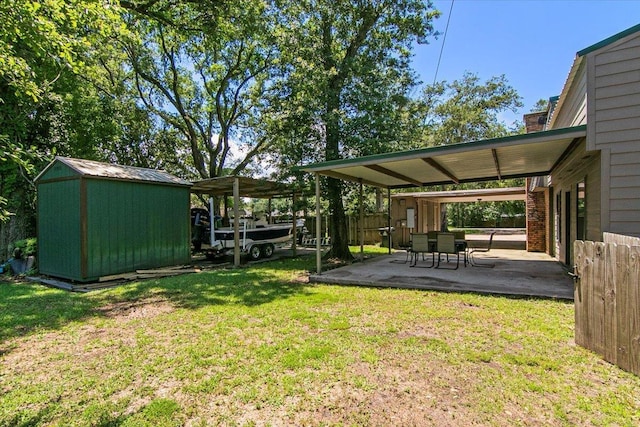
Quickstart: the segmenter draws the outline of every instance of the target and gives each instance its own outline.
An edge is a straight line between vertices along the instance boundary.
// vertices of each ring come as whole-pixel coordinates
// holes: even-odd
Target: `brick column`
[[[527,243],[526,247],[528,252],[546,252],[547,248],[547,199],[548,188],[541,189],[541,191],[530,191],[530,183],[531,179],[527,177],[526,186],[527,190],[526,205],[526,223]]]

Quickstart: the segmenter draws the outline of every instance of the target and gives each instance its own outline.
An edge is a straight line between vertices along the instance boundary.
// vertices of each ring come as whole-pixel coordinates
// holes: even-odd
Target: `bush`
[[[14,255],[17,248],[21,251],[22,257],[33,256],[37,255],[37,238],[33,237],[34,238],[29,238],[22,240],[17,241],[10,245],[9,252]]]

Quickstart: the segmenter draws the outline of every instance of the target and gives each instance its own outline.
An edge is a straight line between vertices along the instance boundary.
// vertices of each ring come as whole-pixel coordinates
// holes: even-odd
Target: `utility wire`
[[[445,43],[451,17],[452,13],[452,11],[455,0],[452,0],[451,3],[449,14],[448,16],[442,44],[439,56],[435,73],[434,78],[433,85],[435,85],[443,53]]]

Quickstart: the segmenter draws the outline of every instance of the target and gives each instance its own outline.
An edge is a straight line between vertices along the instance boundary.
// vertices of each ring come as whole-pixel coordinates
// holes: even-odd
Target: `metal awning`
[[[586,134],[586,125],[573,127],[444,146],[366,156],[357,158],[322,162],[300,167],[303,171],[390,189],[485,181],[534,176],[547,175],[566,157]]]
[[[226,176],[202,180],[194,183],[191,189],[191,193],[202,194],[206,194],[214,196],[229,196],[233,195],[233,189],[236,178],[239,183],[239,196],[243,197],[258,198],[271,198],[279,196],[283,196],[290,197],[295,191],[294,187],[288,184],[265,180],[246,177],[232,176]]]
[[[526,200],[526,187],[509,187],[505,188],[471,189],[467,190],[438,191],[426,192],[401,192],[393,194],[391,198],[406,198],[411,197],[424,200],[441,203],[451,203],[478,202]]]

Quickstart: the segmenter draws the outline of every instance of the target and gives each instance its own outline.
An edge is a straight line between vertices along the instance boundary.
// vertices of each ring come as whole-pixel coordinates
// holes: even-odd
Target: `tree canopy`
[[[437,35],[432,24],[439,14],[430,1],[414,0],[232,0],[19,0],[4,0],[0,8],[0,220],[27,218],[26,223],[1,227],[0,240],[9,232],[23,237],[34,232],[34,176],[56,154],[169,170],[190,180],[236,174],[271,174],[283,179],[308,180],[292,166],[436,144],[445,144],[503,135],[514,130],[499,119],[499,112],[520,108],[519,97],[503,75],[482,82],[471,72],[450,83],[442,82],[421,89],[410,63],[415,43],[425,43]],[[324,198],[328,198],[333,242],[331,256],[350,259],[346,238],[345,196],[353,188],[335,179],[322,180]]]

